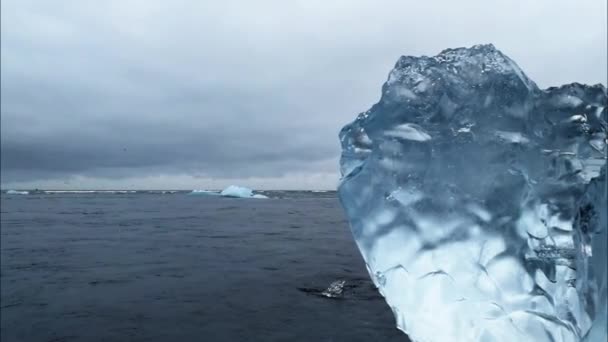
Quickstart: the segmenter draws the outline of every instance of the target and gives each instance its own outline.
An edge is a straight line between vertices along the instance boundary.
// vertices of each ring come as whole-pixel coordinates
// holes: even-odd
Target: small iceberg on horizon
[[[27,191],[21,191],[13,190],[9,190],[5,192],[7,193],[5,194],[12,195],[27,195],[30,193]]]
[[[191,192],[190,191],[189,195],[194,195],[213,196],[219,196],[220,194],[220,193],[216,191],[206,190],[196,190],[196,189]]]
[[[268,197],[264,195],[260,194],[255,194],[252,189],[235,185],[230,185],[221,191],[205,190],[192,190],[188,195],[216,196],[228,197],[233,198],[246,198],[267,199]]]
[[[244,187],[233,185],[228,186],[228,187],[221,191],[220,195],[225,197],[240,198],[252,198],[265,199],[269,197],[259,194],[254,194],[252,189]]]

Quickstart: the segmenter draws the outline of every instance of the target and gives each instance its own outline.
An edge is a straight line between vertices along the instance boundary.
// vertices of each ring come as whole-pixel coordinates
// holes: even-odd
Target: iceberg
[[[234,185],[231,185],[221,191],[220,195],[225,197],[242,198],[256,198],[258,199],[267,198],[269,197],[259,194],[254,194],[252,190],[248,188]]]
[[[261,194],[254,194],[252,190],[248,188],[234,185],[231,185],[221,191],[201,190],[194,190],[187,194],[192,195],[215,196],[231,197],[234,198],[248,198],[265,199],[269,197]]]
[[[320,293],[322,294],[320,295],[330,298],[340,298],[343,294],[344,287],[347,281],[343,280],[338,280],[333,282],[332,282],[327,289]]]
[[[5,194],[12,195],[27,195],[30,193],[27,191],[21,191],[13,190],[9,190],[5,192],[7,193]]]
[[[196,190],[196,189],[189,193],[191,195],[196,195],[213,196],[220,196],[220,193],[216,191],[204,190]]]
[[[352,233],[374,283],[394,313],[397,327],[415,341],[466,341],[605,342],[607,338],[606,236],[607,232],[606,166],[607,94],[605,86],[574,83],[542,90],[508,57],[491,45],[477,45],[470,48],[447,49],[433,57],[400,57],[383,86],[380,101],[342,129],[340,135],[341,147],[339,197],[350,224]]]

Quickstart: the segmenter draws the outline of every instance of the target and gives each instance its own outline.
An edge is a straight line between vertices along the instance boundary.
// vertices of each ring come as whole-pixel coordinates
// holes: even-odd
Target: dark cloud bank
[[[602,1],[527,1],[497,2],[492,6],[481,0],[457,2],[354,1],[255,1],[206,2],[202,1],[42,1],[3,0],[1,11],[1,149],[2,187],[107,188],[185,188],[218,187],[235,182],[261,188],[332,188],[337,180],[338,130],[377,100],[382,82],[400,54],[431,55],[445,48],[492,42],[514,59],[541,87],[571,82],[606,83],[606,3]]]

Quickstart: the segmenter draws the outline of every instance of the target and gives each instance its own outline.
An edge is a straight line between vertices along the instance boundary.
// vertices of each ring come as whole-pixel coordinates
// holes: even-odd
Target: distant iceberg
[[[12,195],[27,195],[30,193],[27,191],[21,191],[13,190],[9,190],[5,192],[7,193],[5,194]]]
[[[230,185],[222,191],[221,191],[220,195],[225,197],[242,198],[258,198],[260,199],[265,198],[269,197],[259,194],[254,194],[252,189],[247,188],[234,185]]]
[[[205,190],[194,190],[187,194],[191,195],[214,196],[219,196],[235,198],[253,198],[264,199],[269,197],[261,194],[254,194],[252,189],[244,187],[234,185],[230,185],[220,192],[219,191]]]
[[[216,191],[204,190],[194,190],[188,194],[192,195],[196,195],[211,196],[219,196],[220,194],[220,193]]]

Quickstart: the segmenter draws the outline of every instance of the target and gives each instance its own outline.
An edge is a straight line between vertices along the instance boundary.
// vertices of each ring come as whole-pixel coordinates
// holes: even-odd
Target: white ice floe
[[[6,193],[6,194],[11,195],[27,195],[30,193],[27,191],[22,191],[12,190],[8,190]]]
[[[221,191],[220,195],[225,197],[244,198],[267,198],[269,197],[259,194],[254,194],[252,190],[248,188],[234,185],[230,185],[222,191]]]
[[[206,190],[196,190],[196,189],[189,193],[191,195],[195,195],[214,196],[219,196],[220,194],[220,193],[216,191]]]

